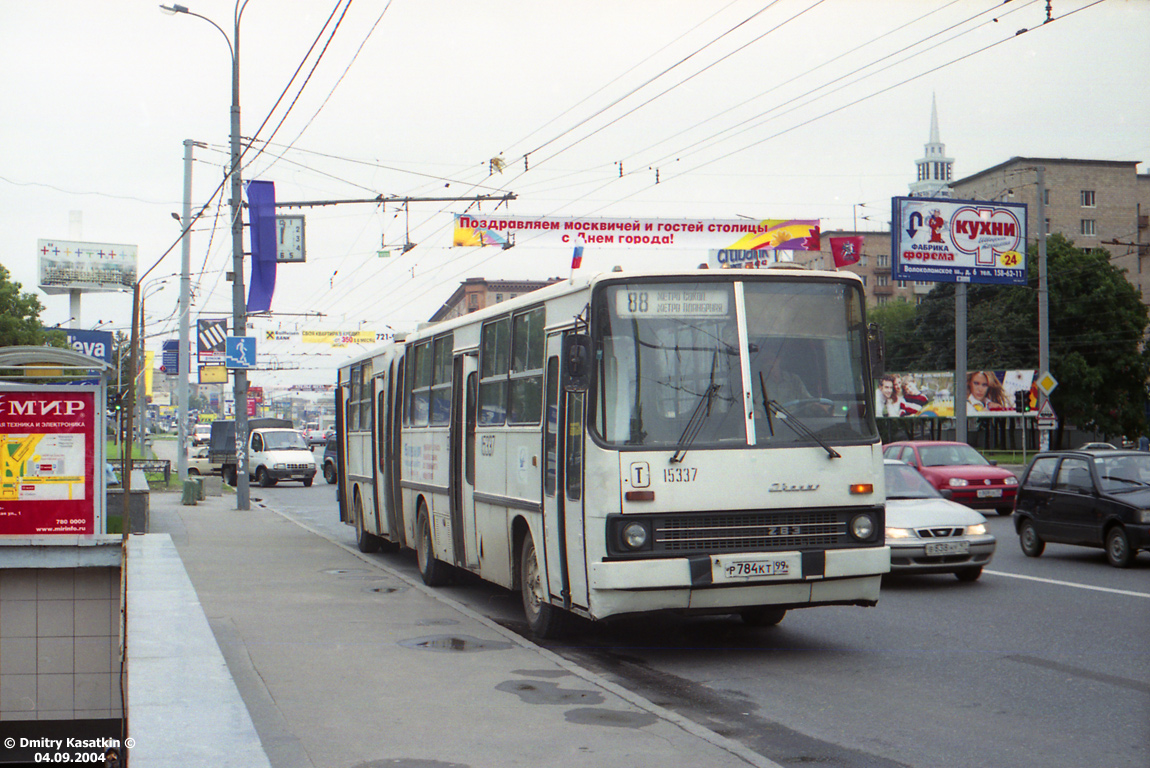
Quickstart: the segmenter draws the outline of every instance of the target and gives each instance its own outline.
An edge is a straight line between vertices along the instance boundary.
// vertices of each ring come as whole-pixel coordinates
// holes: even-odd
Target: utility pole
[[[179,339],[177,392],[178,408],[178,439],[177,462],[178,477],[182,483],[187,477],[187,438],[190,361],[190,329],[190,259],[191,247],[190,236],[192,223],[191,210],[193,148],[198,143],[190,139],[184,141],[184,181],[182,219],[183,234],[182,239],[179,308]]]
[[[1049,372],[1049,323],[1047,265],[1047,232],[1045,212],[1045,167],[1036,166],[1036,192],[1037,196],[1036,207],[1038,222],[1038,274],[1039,366],[1039,377]],[[1041,430],[1040,450],[1050,450],[1050,430]],[[1039,408],[1046,402],[1047,396],[1039,392]]]
[[[239,72],[240,52],[240,19],[237,11],[233,39],[231,130],[231,195],[233,274],[233,335],[246,336],[246,300],[244,288],[242,197],[240,133],[240,76]],[[237,468],[236,472],[237,510],[250,510],[250,503],[247,445],[249,433],[247,409],[247,376],[244,368],[236,368],[234,374],[235,426]]]
[[[955,362],[954,397],[955,441],[967,443],[968,434],[966,413],[967,409],[967,306],[967,282],[955,282],[955,343],[956,355]]]

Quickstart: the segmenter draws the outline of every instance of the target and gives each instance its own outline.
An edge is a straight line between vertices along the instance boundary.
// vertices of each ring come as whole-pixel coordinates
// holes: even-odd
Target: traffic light
[[[123,394],[122,391],[114,390],[108,390],[107,395],[107,409],[109,414],[113,414],[121,410]]]
[[[1015,401],[1015,411],[1021,414],[1026,413],[1029,409],[1029,393],[1023,390],[1019,390],[1014,393]]]

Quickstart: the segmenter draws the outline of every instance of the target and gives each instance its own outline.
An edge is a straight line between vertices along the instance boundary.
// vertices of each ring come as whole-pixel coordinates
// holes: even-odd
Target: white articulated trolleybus
[[[557,634],[569,613],[594,619],[653,611],[740,614],[749,625],[777,624],[787,609],[821,605],[874,605],[890,559],[884,538],[883,460],[876,427],[862,284],[853,274],[774,268],[649,274],[615,272],[559,283],[464,316],[432,325],[342,366],[337,390],[340,518],[354,526],[361,550],[400,546],[416,548],[421,575],[429,586],[445,582],[453,566],[522,593],[528,624],[538,637]]]

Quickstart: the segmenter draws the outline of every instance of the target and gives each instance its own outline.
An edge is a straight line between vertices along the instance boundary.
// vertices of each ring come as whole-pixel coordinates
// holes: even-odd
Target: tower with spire
[[[949,185],[952,179],[953,158],[945,156],[945,145],[940,141],[936,98],[932,93],[932,105],[930,139],[924,146],[924,156],[916,161],[917,171],[917,180],[909,185],[910,197],[950,198],[952,194]]]

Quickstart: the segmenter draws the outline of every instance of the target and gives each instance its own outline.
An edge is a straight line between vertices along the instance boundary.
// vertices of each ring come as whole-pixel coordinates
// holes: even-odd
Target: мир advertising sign
[[[58,534],[75,535],[92,535],[96,533],[96,509],[95,440],[98,421],[94,389],[68,388],[32,388],[0,393],[0,535],[37,536]]]
[[[1026,285],[1027,210],[1025,204],[929,198],[892,197],[892,279],[925,282],[954,282]]]

